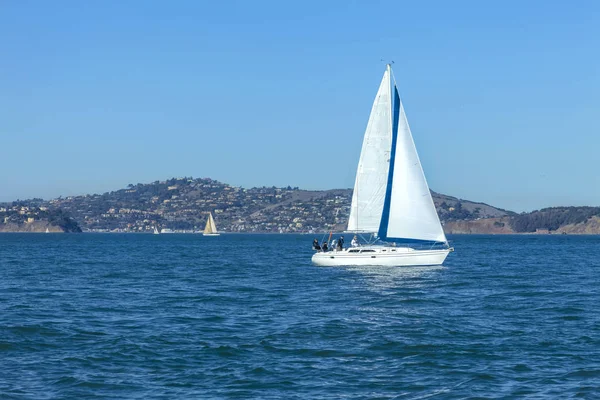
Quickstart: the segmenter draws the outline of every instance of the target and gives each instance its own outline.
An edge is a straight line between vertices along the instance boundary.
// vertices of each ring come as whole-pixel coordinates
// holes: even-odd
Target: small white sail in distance
[[[217,231],[216,225],[212,216],[212,213],[209,212],[209,214],[203,234],[206,236],[218,236],[219,234]]]

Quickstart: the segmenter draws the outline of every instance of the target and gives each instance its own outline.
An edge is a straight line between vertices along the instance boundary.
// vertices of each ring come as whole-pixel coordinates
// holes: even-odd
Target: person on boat
[[[323,252],[327,252],[328,250],[328,244],[326,239],[324,242],[323,240],[323,244],[322,242],[321,248]]]
[[[337,246],[338,250],[339,251],[343,250],[344,239],[342,235],[338,240],[337,242]]]
[[[331,243],[330,249],[331,248],[333,250],[337,250],[338,245],[337,244],[337,240],[335,239],[333,239]]]
[[[356,235],[355,235],[352,240],[351,242],[351,246],[354,247],[358,247],[359,245],[358,239]]]
[[[321,248],[319,244],[318,239],[315,238],[313,241],[313,249],[319,251],[317,250],[321,250]]]

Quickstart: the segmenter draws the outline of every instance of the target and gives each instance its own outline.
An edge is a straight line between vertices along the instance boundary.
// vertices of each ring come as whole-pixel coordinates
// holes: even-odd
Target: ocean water
[[[1,234],[0,239],[0,399],[127,399],[201,398],[334,399],[600,398],[600,236],[451,236],[455,250],[441,267],[378,268],[324,268],[310,265],[312,235],[225,235],[207,238],[200,235],[70,234]]]

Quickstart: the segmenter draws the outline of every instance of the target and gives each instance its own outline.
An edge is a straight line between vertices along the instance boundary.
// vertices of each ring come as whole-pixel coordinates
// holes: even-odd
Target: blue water
[[[209,238],[200,235],[38,234],[1,234],[0,239],[0,398],[28,399],[65,398],[146,398],[375,399],[541,398],[600,398],[600,236],[451,236],[455,249],[443,267],[387,268],[324,268],[310,265],[312,236],[290,235],[225,235]]]

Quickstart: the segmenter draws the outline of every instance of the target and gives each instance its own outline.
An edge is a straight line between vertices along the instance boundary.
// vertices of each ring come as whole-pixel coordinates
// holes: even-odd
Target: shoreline
[[[195,235],[202,236],[202,232],[197,233],[189,232],[173,232],[156,235],[152,232],[127,232],[97,231],[72,232],[58,231],[52,231],[48,232],[42,231],[18,230],[0,230],[0,234],[78,234],[122,234],[163,236],[178,235]],[[484,233],[481,232],[473,233],[460,232],[462,233],[445,233],[449,236],[599,236],[600,232],[596,233],[567,233],[560,232],[554,233],[522,232],[500,233],[496,232]],[[310,236],[329,235],[331,232],[316,232],[310,233],[294,232],[218,232],[222,235],[297,235]],[[333,232],[333,235],[352,235],[352,232]]]

